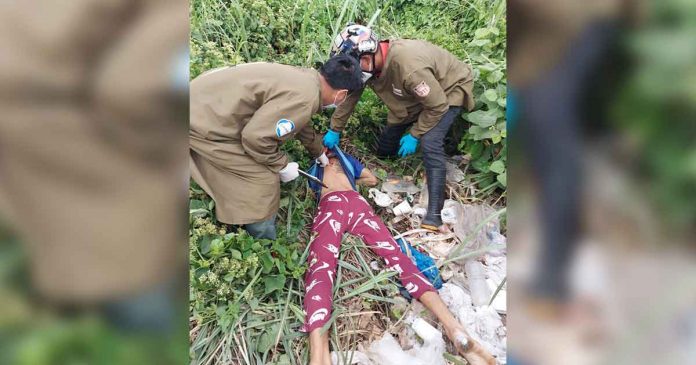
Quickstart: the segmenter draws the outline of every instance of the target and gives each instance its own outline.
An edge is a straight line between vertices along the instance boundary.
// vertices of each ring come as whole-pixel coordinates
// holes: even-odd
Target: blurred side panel
[[[696,224],[696,42],[696,2],[680,0],[597,0],[583,1],[508,0],[508,50],[510,90],[508,94],[510,147],[509,212],[509,358],[513,364],[626,364],[646,363],[681,364],[693,362],[696,337],[696,246],[693,238]]]
[[[0,3],[0,219],[0,363],[35,364],[89,363],[93,364],[152,363],[172,364],[187,362],[186,312],[188,247],[185,230],[188,169],[186,163],[188,116],[188,1],[175,0],[91,0],[57,1],[27,0]]]

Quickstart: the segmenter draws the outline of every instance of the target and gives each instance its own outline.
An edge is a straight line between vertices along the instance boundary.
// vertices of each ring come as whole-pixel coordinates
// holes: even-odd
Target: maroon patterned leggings
[[[324,325],[330,318],[332,306],[332,290],[342,237],[346,232],[360,237],[373,251],[384,259],[388,268],[399,273],[400,281],[412,296],[417,299],[426,292],[435,290],[410,259],[402,252],[387,228],[363,197],[355,191],[330,192],[321,198],[312,228],[315,238],[310,244],[309,257],[309,267],[305,277],[305,289],[304,308],[306,315],[304,325],[300,331],[309,332]]]

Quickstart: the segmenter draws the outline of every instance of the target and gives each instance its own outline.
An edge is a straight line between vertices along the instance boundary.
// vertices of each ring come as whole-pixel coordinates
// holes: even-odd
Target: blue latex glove
[[[400,148],[398,152],[400,157],[404,157],[415,153],[419,142],[418,138],[413,137],[410,133],[402,137],[400,141]]]
[[[325,135],[323,139],[323,143],[326,147],[331,148],[333,148],[338,145],[340,137],[341,132],[336,132],[330,129],[329,129],[327,133]]]

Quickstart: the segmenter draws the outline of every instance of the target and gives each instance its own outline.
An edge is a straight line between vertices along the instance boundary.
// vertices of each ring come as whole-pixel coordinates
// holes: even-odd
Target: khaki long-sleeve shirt
[[[369,80],[367,84],[389,108],[387,123],[391,125],[415,122],[410,132],[414,137],[419,138],[436,125],[450,106],[463,106],[470,111],[474,107],[473,88],[473,76],[471,67],[443,49],[425,41],[404,39],[391,41],[389,51],[380,77]],[[331,119],[331,128],[336,131],[342,131],[361,96],[364,89],[350,94],[346,101],[337,108]]]
[[[297,137],[314,157],[319,156],[323,148],[320,136],[316,134],[311,125],[311,116],[319,112],[321,108],[319,73],[314,70],[269,63],[254,63],[208,71],[192,81],[190,88],[190,139],[192,155],[191,166],[193,179],[215,200],[218,217],[223,222],[233,224],[247,224],[267,219],[277,211],[280,197],[279,172],[289,163],[288,157],[280,148],[285,141]]]

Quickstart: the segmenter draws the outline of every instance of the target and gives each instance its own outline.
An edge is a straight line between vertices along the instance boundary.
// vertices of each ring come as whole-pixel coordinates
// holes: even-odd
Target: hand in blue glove
[[[413,137],[410,133],[402,137],[400,141],[400,148],[398,152],[400,157],[404,157],[415,153],[419,142],[418,138]]]
[[[325,135],[323,139],[323,143],[326,147],[331,148],[333,148],[338,145],[340,137],[341,132],[336,132],[330,129],[329,129],[327,133]]]

